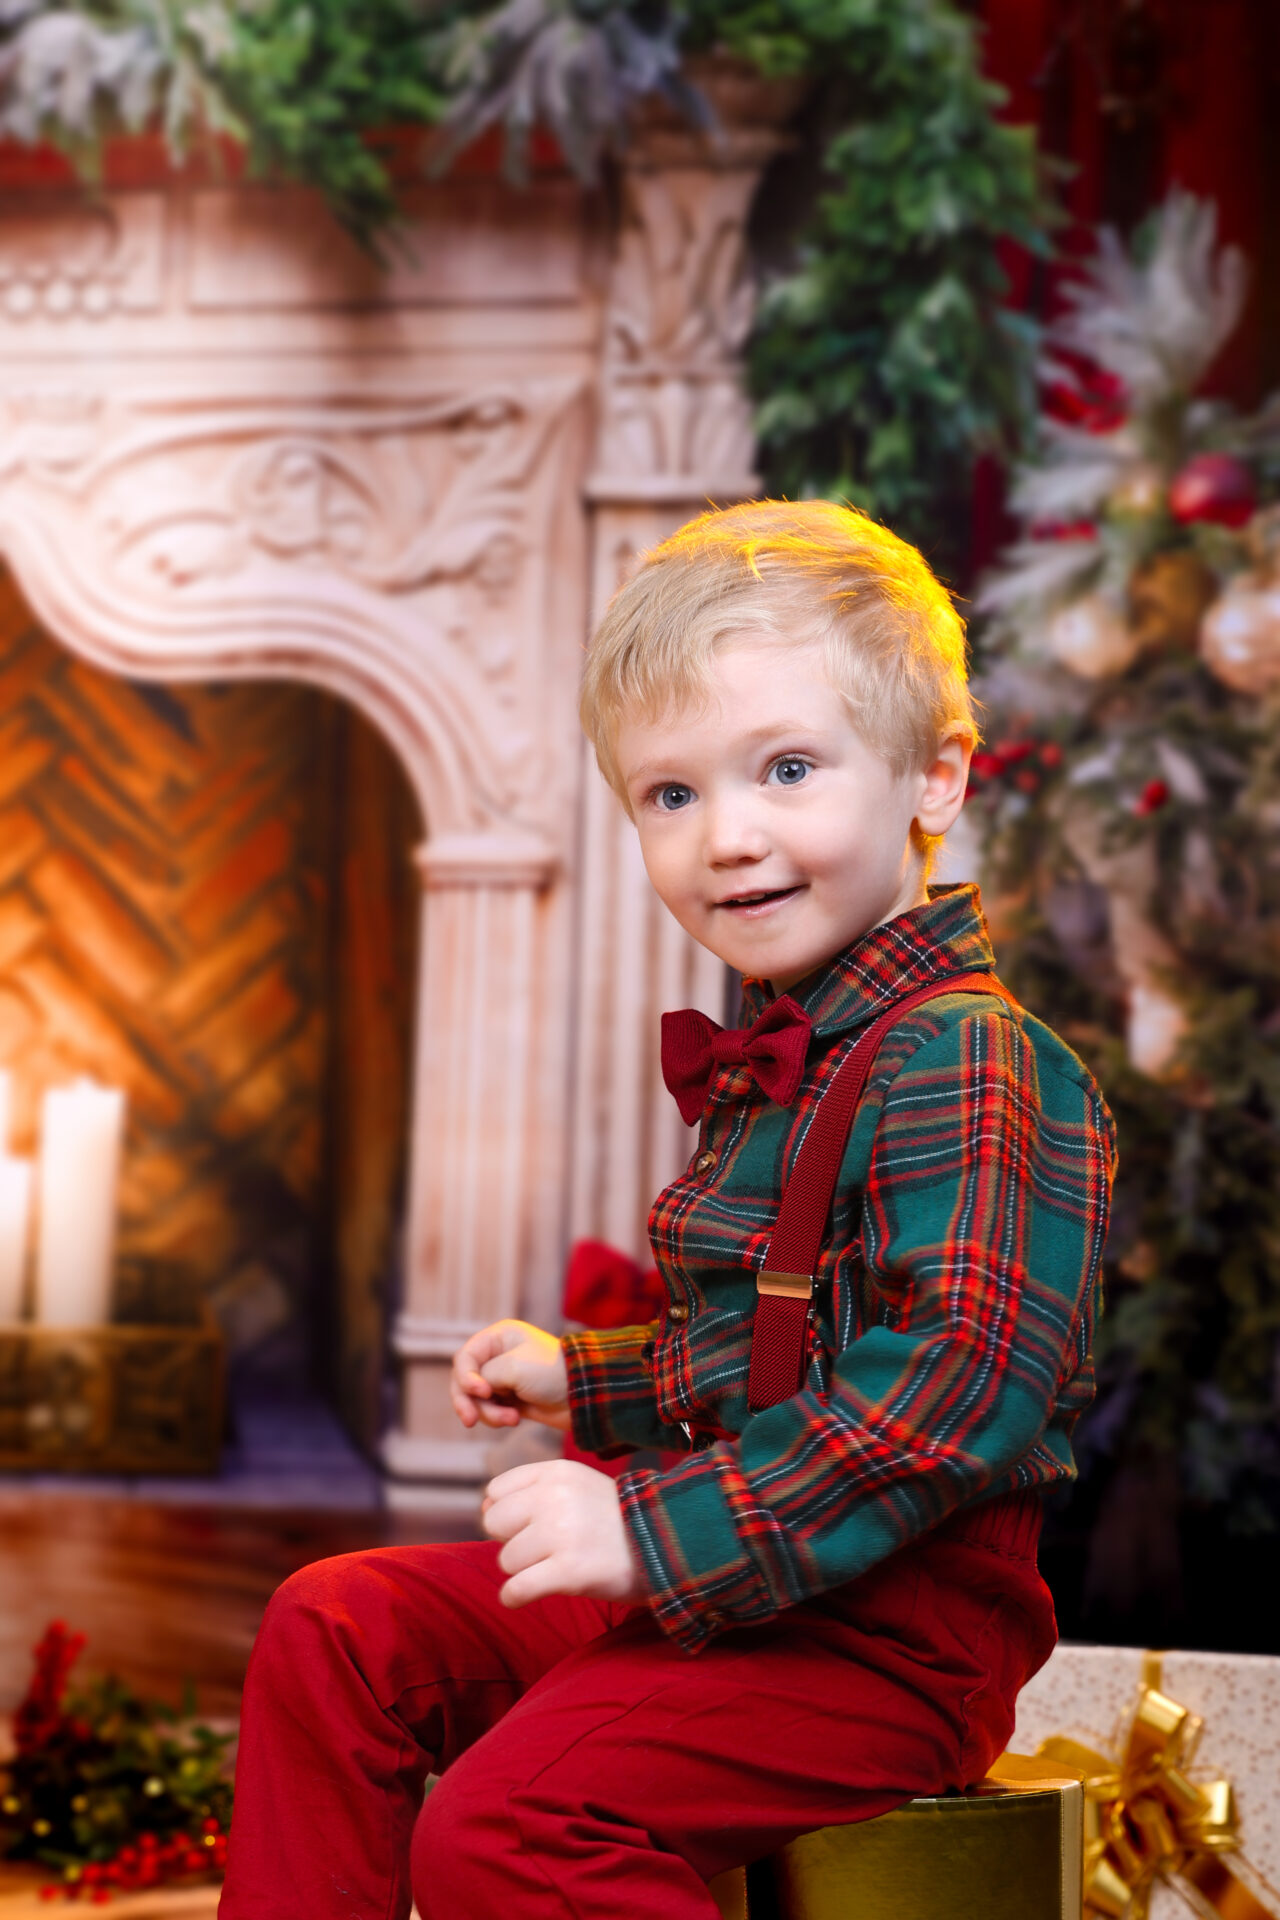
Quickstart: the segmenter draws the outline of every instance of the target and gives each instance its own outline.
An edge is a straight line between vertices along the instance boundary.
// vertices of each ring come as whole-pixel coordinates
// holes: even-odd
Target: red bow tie
[[[747,1065],[762,1091],[777,1104],[786,1105],[795,1097],[803,1074],[811,1024],[805,1011],[787,995],[775,1000],[749,1028],[726,1030],[697,1009],[662,1014],[661,1063],[664,1082],[675,1099],[685,1124],[695,1124],[702,1113],[710,1081],[717,1065]]]

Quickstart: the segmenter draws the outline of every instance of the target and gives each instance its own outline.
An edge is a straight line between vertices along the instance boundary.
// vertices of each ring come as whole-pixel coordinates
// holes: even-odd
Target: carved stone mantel
[[[706,503],[754,491],[749,425],[736,360],[750,312],[741,224],[773,134],[727,127],[718,143],[701,142],[656,115],[631,148],[618,234],[602,233],[598,204],[567,179],[543,179],[523,197],[491,179],[464,178],[409,195],[406,246],[385,273],[356,251],[309,195],[266,189],[149,187],[97,197],[56,189],[0,198],[0,544],[37,616],[70,648],[107,670],[151,680],[301,678],[353,702],[379,727],[403,763],[422,810],[422,912],[402,1308],[392,1334],[404,1373],[403,1412],[384,1449],[391,1474],[469,1499],[485,1472],[483,1439],[463,1434],[447,1407],[448,1360],[462,1337],[487,1319],[517,1312],[554,1326],[568,1236],[589,1231],[635,1247],[650,1197],[679,1162],[685,1133],[656,1080],[656,1013],[688,999],[721,1011],[723,973],[663,917],[648,892],[629,825],[582,754],[575,697],[588,626],[633,555]]]

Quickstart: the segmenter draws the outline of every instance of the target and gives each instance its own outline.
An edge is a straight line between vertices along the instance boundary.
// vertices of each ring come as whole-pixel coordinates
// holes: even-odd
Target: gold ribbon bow
[[[1159,1656],[1147,1656],[1141,1692],[1116,1758],[1063,1736],[1053,1736],[1038,1747],[1038,1756],[1051,1759],[1082,1775],[1085,1797],[1084,1914],[1112,1920],[1146,1920],[1154,1887],[1159,1880],[1185,1883],[1222,1920],[1279,1920],[1226,1865],[1222,1855],[1239,1847],[1238,1818],[1231,1783],[1226,1779],[1196,1782],[1187,1777],[1204,1723],[1162,1692]]]

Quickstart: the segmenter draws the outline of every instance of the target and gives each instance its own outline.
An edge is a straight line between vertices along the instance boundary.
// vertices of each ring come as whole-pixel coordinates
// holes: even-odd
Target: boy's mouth
[[[714,904],[718,909],[732,912],[735,917],[760,917],[778,908],[796,896],[803,888],[798,884],[788,888],[769,890],[756,890],[729,897]]]

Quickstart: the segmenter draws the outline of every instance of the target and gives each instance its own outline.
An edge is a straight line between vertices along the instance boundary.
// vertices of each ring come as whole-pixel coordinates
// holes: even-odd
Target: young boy
[[[286,1583],[269,1607],[247,1680],[225,1920],[404,1920],[412,1887],[420,1913],[710,1920],[706,1880],[807,1830],[975,1781],[1007,1742],[1017,1691],[1053,1647],[1053,1606],[1034,1565],[1042,1492],[1071,1476],[1070,1430],[1091,1393],[1090,1339],[1113,1161],[1112,1125],[1093,1081],[1068,1049],[999,988],[975,888],[927,889],[929,858],[961,809],[974,733],[958,617],[918,553],[850,509],[766,502],[704,515],[653,552],[611,605],[589,655],[581,712],[604,772],[636,824],[650,880],[682,927],[745,977],[745,1031],[725,1034],[694,1013],[666,1022],[663,1071],[700,1136],[688,1170],[656,1200],[650,1229],[669,1304],[654,1326],[563,1338],[507,1321],[473,1335],[454,1361],[453,1402],[465,1427],[541,1420],[592,1450],[683,1449],[676,1466],[611,1478],[579,1463],[548,1461],[499,1474],[484,1500],[485,1542],[367,1552],[313,1566]],[[838,1129],[834,1206],[815,1200],[816,1278],[776,1271],[779,1204],[841,1068],[886,1013],[847,1143]],[[815,1143],[788,1206],[807,1206]],[[444,1775],[421,1809],[427,1771]]]

